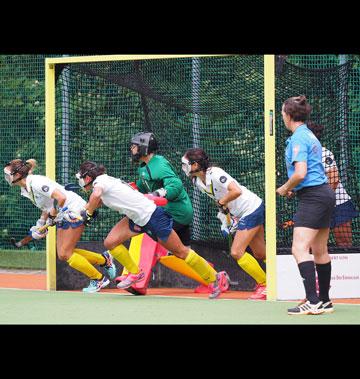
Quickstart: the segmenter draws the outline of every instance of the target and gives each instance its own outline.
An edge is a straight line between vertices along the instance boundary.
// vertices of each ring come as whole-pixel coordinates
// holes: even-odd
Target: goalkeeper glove
[[[151,193],[151,195],[159,197],[164,197],[162,198],[166,197],[167,191],[166,189],[162,188],[159,189]]]

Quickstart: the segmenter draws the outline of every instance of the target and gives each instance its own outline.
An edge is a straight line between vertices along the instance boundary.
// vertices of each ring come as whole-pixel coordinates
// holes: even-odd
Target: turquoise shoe
[[[90,283],[88,287],[84,288],[83,287],[83,292],[90,293],[94,293],[99,291],[103,288],[107,286],[110,282],[110,280],[104,276],[102,277],[104,278],[97,280],[99,279],[94,279],[90,280]]]
[[[102,255],[105,259],[105,263],[103,266],[110,280],[112,280],[116,277],[117,273],[117,270],[115,264],[114,264],[112,255],[108,252],[110,251],[105,251]]]

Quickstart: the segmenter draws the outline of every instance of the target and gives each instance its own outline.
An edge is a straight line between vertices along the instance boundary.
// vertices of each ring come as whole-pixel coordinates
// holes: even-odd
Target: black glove
[[[227,214],[229,213],[229,209],[225,206],[219,203],[219,201],[216,202],[218,203],[216,203],[219,209],[219,211],[226,215]]]
[[[86,226],[90,225],[93,219],[96,218],[97,214],[97,211],[94,211],[93,214],[90,214],[86,211],[88,210],[84,210],[80,212],[80,216],[82,217],[82,220],[85,226]]]

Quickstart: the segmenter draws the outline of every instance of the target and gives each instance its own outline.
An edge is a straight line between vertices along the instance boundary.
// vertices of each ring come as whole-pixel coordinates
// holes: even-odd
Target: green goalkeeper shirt
[[[177,222],[184,225],[188,225],[192,222],[193,210],[190,198],[184,188],[183,184],[170,163],[162,155],[154,155],[148,163],[142,162],[140,165],[138,170],[140,178],[136,183],[141,193],[151,193],[163,187],[167,192],[165,196],[169,203],[164,207],[166,210],[173,218]]]

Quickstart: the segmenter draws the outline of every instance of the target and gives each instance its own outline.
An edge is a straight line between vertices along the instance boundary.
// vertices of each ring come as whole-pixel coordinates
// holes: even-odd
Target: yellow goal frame
[[[266,214],[266,252],[268,300],[276,300],[276,214],[275,191],[275,112],[275,67],[274,63],[275,59],[274,55],[264,55],[264,124],[265,146],[265,192]],[[46,176],[54,180],[56,179],[55,134],[55,68],[56,64],[101,62],[108,61],[117,61],[167,59],[224,56],[229,55],[216,55],[212,54],[200,55],[117,55],[83,56],[48,58],[45,59],[45,138],[46,144],[45,148]],[[47,290],[56,290],[56,235],[55,228],[49,228],[46,245]]]

